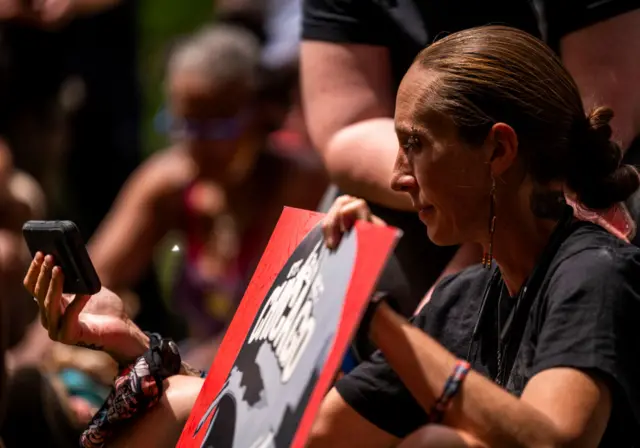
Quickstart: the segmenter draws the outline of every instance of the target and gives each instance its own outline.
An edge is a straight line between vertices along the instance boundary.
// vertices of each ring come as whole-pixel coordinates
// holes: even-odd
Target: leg
[[[200,378],[177,375],[170,378],[165,381],[166,390],[160,402],[133,425],[117,437],[109,446],[120,448],[151,446],[159,448],[170,448],[175,447],[204,381]]]
[[[482,448],[487,446],[470,435],[462,431],[439,425],[427,425],[411,434],[398,445],[398,448],[429,448],[433,447],[438,448]]]

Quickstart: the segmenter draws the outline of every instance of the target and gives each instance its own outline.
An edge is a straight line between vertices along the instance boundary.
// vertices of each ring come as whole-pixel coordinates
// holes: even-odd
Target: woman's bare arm
[[[116,291],[131,287],[151,264],[155,247],[169,229],[175,226],[179,195],[180,183],[183,168],[174,159],[171,154],[160,154],[148,160],[128,179],[118,196],[111,210],[89,243],[90,254],[97,271],[104,285]]]
[[[444,423],[457,431],[455,435],[469,446],[530,447],[597,447],[605,429],[611,409],[611,396],[604,383],[574,369],[551,369],[534,376],[525,389],[522,399],[516,398],[483,376],[471,371],[445,417]],[[386,305],[381,304],[372,324],[372,338],[384,354],[390,365],[423,408],[429,412],[440,394],[449,375],[453,372],[456,358],[428,335],[412,325]],[[334,388],[325,398],[311,433],[311,448],[354,446],[354,441],[366,441],[362,446],[382,447],[395,446],[398,440],[369,422],[349,406]],[[442,436],[451,437],[451,433]]]
[[[471,371],[445,417],[445,424],[469,432],[490,446],[512,447],[597,447],[607,425],[611,409],[611,398],[608,388],[603,382],[574,369],[566,368],[557,368],[544,371],[534,376],[527,385],[520,400],[480,374]],[[440,393],[449,375],[453,372],[456,358],[431,337],[398,315],[385,304],[381,304],[372,324],[372,339],[385,355],[386,359],[421,406],[429,413]]]

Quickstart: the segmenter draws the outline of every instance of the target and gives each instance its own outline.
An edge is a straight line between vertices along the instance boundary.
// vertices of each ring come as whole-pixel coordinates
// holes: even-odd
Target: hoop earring
[[[496,216],[495,215],[495,194],[496,188],[495,179],[492,174],[491,178],[492,180],[492,184],[490,192],[489,217],[489,224],[488,228],[489,232],[489,250],[483,254],[482,261],[483,268],[489,269],[492,265],[493,255],[493,241],[495,229]]]

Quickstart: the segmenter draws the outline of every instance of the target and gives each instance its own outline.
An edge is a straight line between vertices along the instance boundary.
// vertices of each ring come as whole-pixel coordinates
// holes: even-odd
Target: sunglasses
[[[165,108],[158,113],[154,119],[154,126],[157,132],[164,135],[169,135],[173,138],[179,140],[222,141],[234,140],[240,137],[246,128],[249,116],[249,112],[243,112],[233,117],[210,119],[190,119],[173,117]]]

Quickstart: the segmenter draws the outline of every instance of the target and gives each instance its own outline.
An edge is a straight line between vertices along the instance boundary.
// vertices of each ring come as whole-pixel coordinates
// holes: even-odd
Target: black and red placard
[[[324,396],[336,374],[378,278],[400,234],[397,229],[358,222],[352,231],[345,235],[337,250],[329,251],[324,245],[320,224],[323,214],[290,208],[285,208],[218,352],[178,444],[180,448],[204,447],[233,448],[302,447]]]

